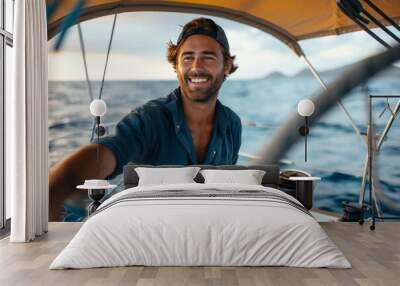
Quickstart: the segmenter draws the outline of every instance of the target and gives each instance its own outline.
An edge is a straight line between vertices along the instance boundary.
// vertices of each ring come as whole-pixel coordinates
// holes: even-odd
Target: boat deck
[[[321,222],[322,226],[331,238],[343,252],[352,265],[353,269],[315,269],[280,267],[134,267],[107,268],[78,270],[48,270],[49,265],[59,252],[63,249],[80,227],[82,223],[49,223],[49,233],[31,243],[9,243],[9,238],[5,238],[0,241],[0,285],[58,285],[135,285],[139,286],[162,285],[174,286],[183,285],[257,285],[367,285],[400,285],[398,274],[400,273],[400,222],[383,222],[377,223],[376,231],[370,231],[368,225],[361,226],[357,223]]]

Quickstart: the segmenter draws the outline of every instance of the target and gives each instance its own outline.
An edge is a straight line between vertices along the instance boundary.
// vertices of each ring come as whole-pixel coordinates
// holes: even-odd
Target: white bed
[[[315,219],[306,210],[299,207],[300,203],[290,196],[276,189],[262,186],[238,184],[207,184],[189,183],[151,186],[139,186],[125,190],[104,202],[95,214],[87,220],[73,239],[51,264],[50,269],[107,267],[135,265],[158,266],[277,266],[351,268],[350,264],[326,234]],[[190,196],[191,192],[201,194],[200,196]],[[164,196],[167,192],[176,194],[172,196]]]

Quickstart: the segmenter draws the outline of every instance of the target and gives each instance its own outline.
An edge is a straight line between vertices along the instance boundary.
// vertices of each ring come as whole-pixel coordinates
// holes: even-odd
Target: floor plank
[[[82,223],[49,223],[49,233],[31,243],[9,243],[8,238],[0,240],[0,285],[4,286],[11,285],[68,285],[110,285],[167,286],[194,285],[202,286],[217,285],[241,286],[290,285],[345,285],[378,286],[382,285],[389,286],[399,285],[397,276],[400,271],[400,222],[390,222],[378,223],[376,231],[370,231],[367,225],[360,226],[356,223],[325,222],[321,224],[330,237],[343,252],[352,264],[353,269],[316,269],[281,267],[146,267],[142,266],[77,270],[62,270],[50,271],[48,267],[57,254],[63,249],[80,227]]]

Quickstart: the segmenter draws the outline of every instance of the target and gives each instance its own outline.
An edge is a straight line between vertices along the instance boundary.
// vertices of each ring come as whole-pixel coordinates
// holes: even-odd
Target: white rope
[[[338,99],[337,103],[343,112],[344,112],[350,123],[355,132],[361,140],[361,141],[365,142],[365,140],[356,124],[354,120],[348,111],[345,107],[340,99]],[[327,87],[325,83],[321,78],[311,63],[305,55],[303,54],[301,57],[305,62],[309,68],[313,75],[324,89],[325,90],[327,90]]]

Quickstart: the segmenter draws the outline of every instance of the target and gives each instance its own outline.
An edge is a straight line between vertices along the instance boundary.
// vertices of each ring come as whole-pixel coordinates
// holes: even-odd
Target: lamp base
[[[305,126],[301,126],[298,130],[300,134],[300,135],[305,136],[309,134],[309,128]]]
[[[88,189],[88,195],[91,200],[93,200],[93,201],[87,208],[88,216],[95,212],[100,205],[100,200],[105,196],[107,189]]]

